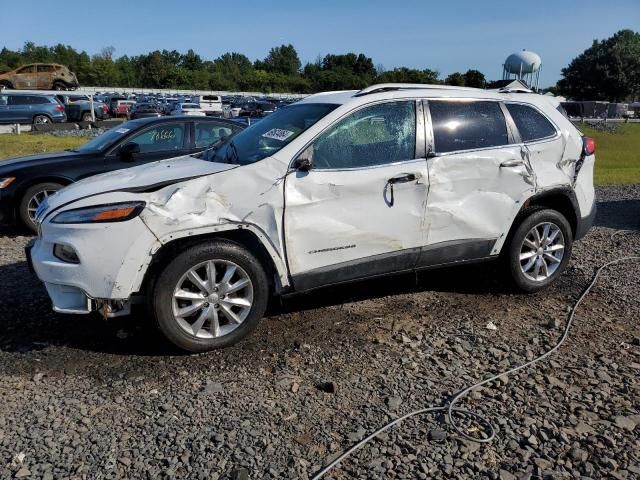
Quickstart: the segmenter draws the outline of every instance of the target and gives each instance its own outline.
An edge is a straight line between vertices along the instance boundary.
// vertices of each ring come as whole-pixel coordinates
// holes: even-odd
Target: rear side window
[[[461,102],[457,101],[429,101],[430,111],[434,134],[435,152],[442,153],[463,150],[469,150],[507,145],[509,141],[505,119],[498,102],[484,101]]]
[[[137,143],[140,147],[140,153],[149,153],[165,151],[178,150],[183,148],[185,128],[183,123],[178,123],[174,124],[165,124],[156,126],[132,137],[128,142]]]
[[[542,139],[554,136],[557,132],[553,124],[535,109],[525,105],[517,104],[506,104],[519,132],[523,142],[528,142]]]
[[[46,97],[42,96],[27,96],[25,99],[25,103],[36,105],[37,104],[48,104],[52,102]]]
[[[39,72],[53,72],[54,70],[54,66],[50,65],[38,65],[37,70]]]

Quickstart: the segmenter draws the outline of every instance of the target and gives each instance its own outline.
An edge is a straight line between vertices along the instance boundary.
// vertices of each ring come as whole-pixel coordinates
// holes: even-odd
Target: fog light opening
[[[53,253],[55,257],[67,263],[77,264],[81,263],[75,250],[71,247],[67,245],[59,244],[55,244],[54,247]]]

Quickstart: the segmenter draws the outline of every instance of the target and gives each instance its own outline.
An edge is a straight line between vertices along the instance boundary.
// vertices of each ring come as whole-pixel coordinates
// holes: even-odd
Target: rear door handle
[[[506,168],[523,166],[524,165],[524,161],[520,159],[511,159],[504,161],[500,164],[500,168],[506,167]]]
[[[391,184],[405,183],[417,180],[419,178],[419,174],[411,173],[405,173],[398,175],[388,179],[388,183]]]

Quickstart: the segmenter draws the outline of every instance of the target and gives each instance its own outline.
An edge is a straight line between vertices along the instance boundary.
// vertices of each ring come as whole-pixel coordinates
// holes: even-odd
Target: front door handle
[[[504,161],[500,164],[500,168],[506,167],[506,168],[523,166],[524,165],[524,161],[520,159],[511,159]]]
[[[419,178],[419,174],[411,173],[404,173],[393,177],[388,180],[388,183],[391,184],[405,183],[417,180]]]
[[[391,207],[394,205],[394,190],[393,185],[401,183],[406,183],[417,180],[422,176],[418,173],[402,173],[387,180],[387,184],[385,186],[385,195],[388,188],[390,195],[388,202],[388,206]]]

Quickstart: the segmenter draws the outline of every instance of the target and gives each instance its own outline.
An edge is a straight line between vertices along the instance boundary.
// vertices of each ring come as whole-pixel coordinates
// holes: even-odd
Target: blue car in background
[[[2,91],[0,94],[0,123],[45,124],[55,122],[65,122],[67,118],[64,105],[59,102],[54,95],[25,94]]]

